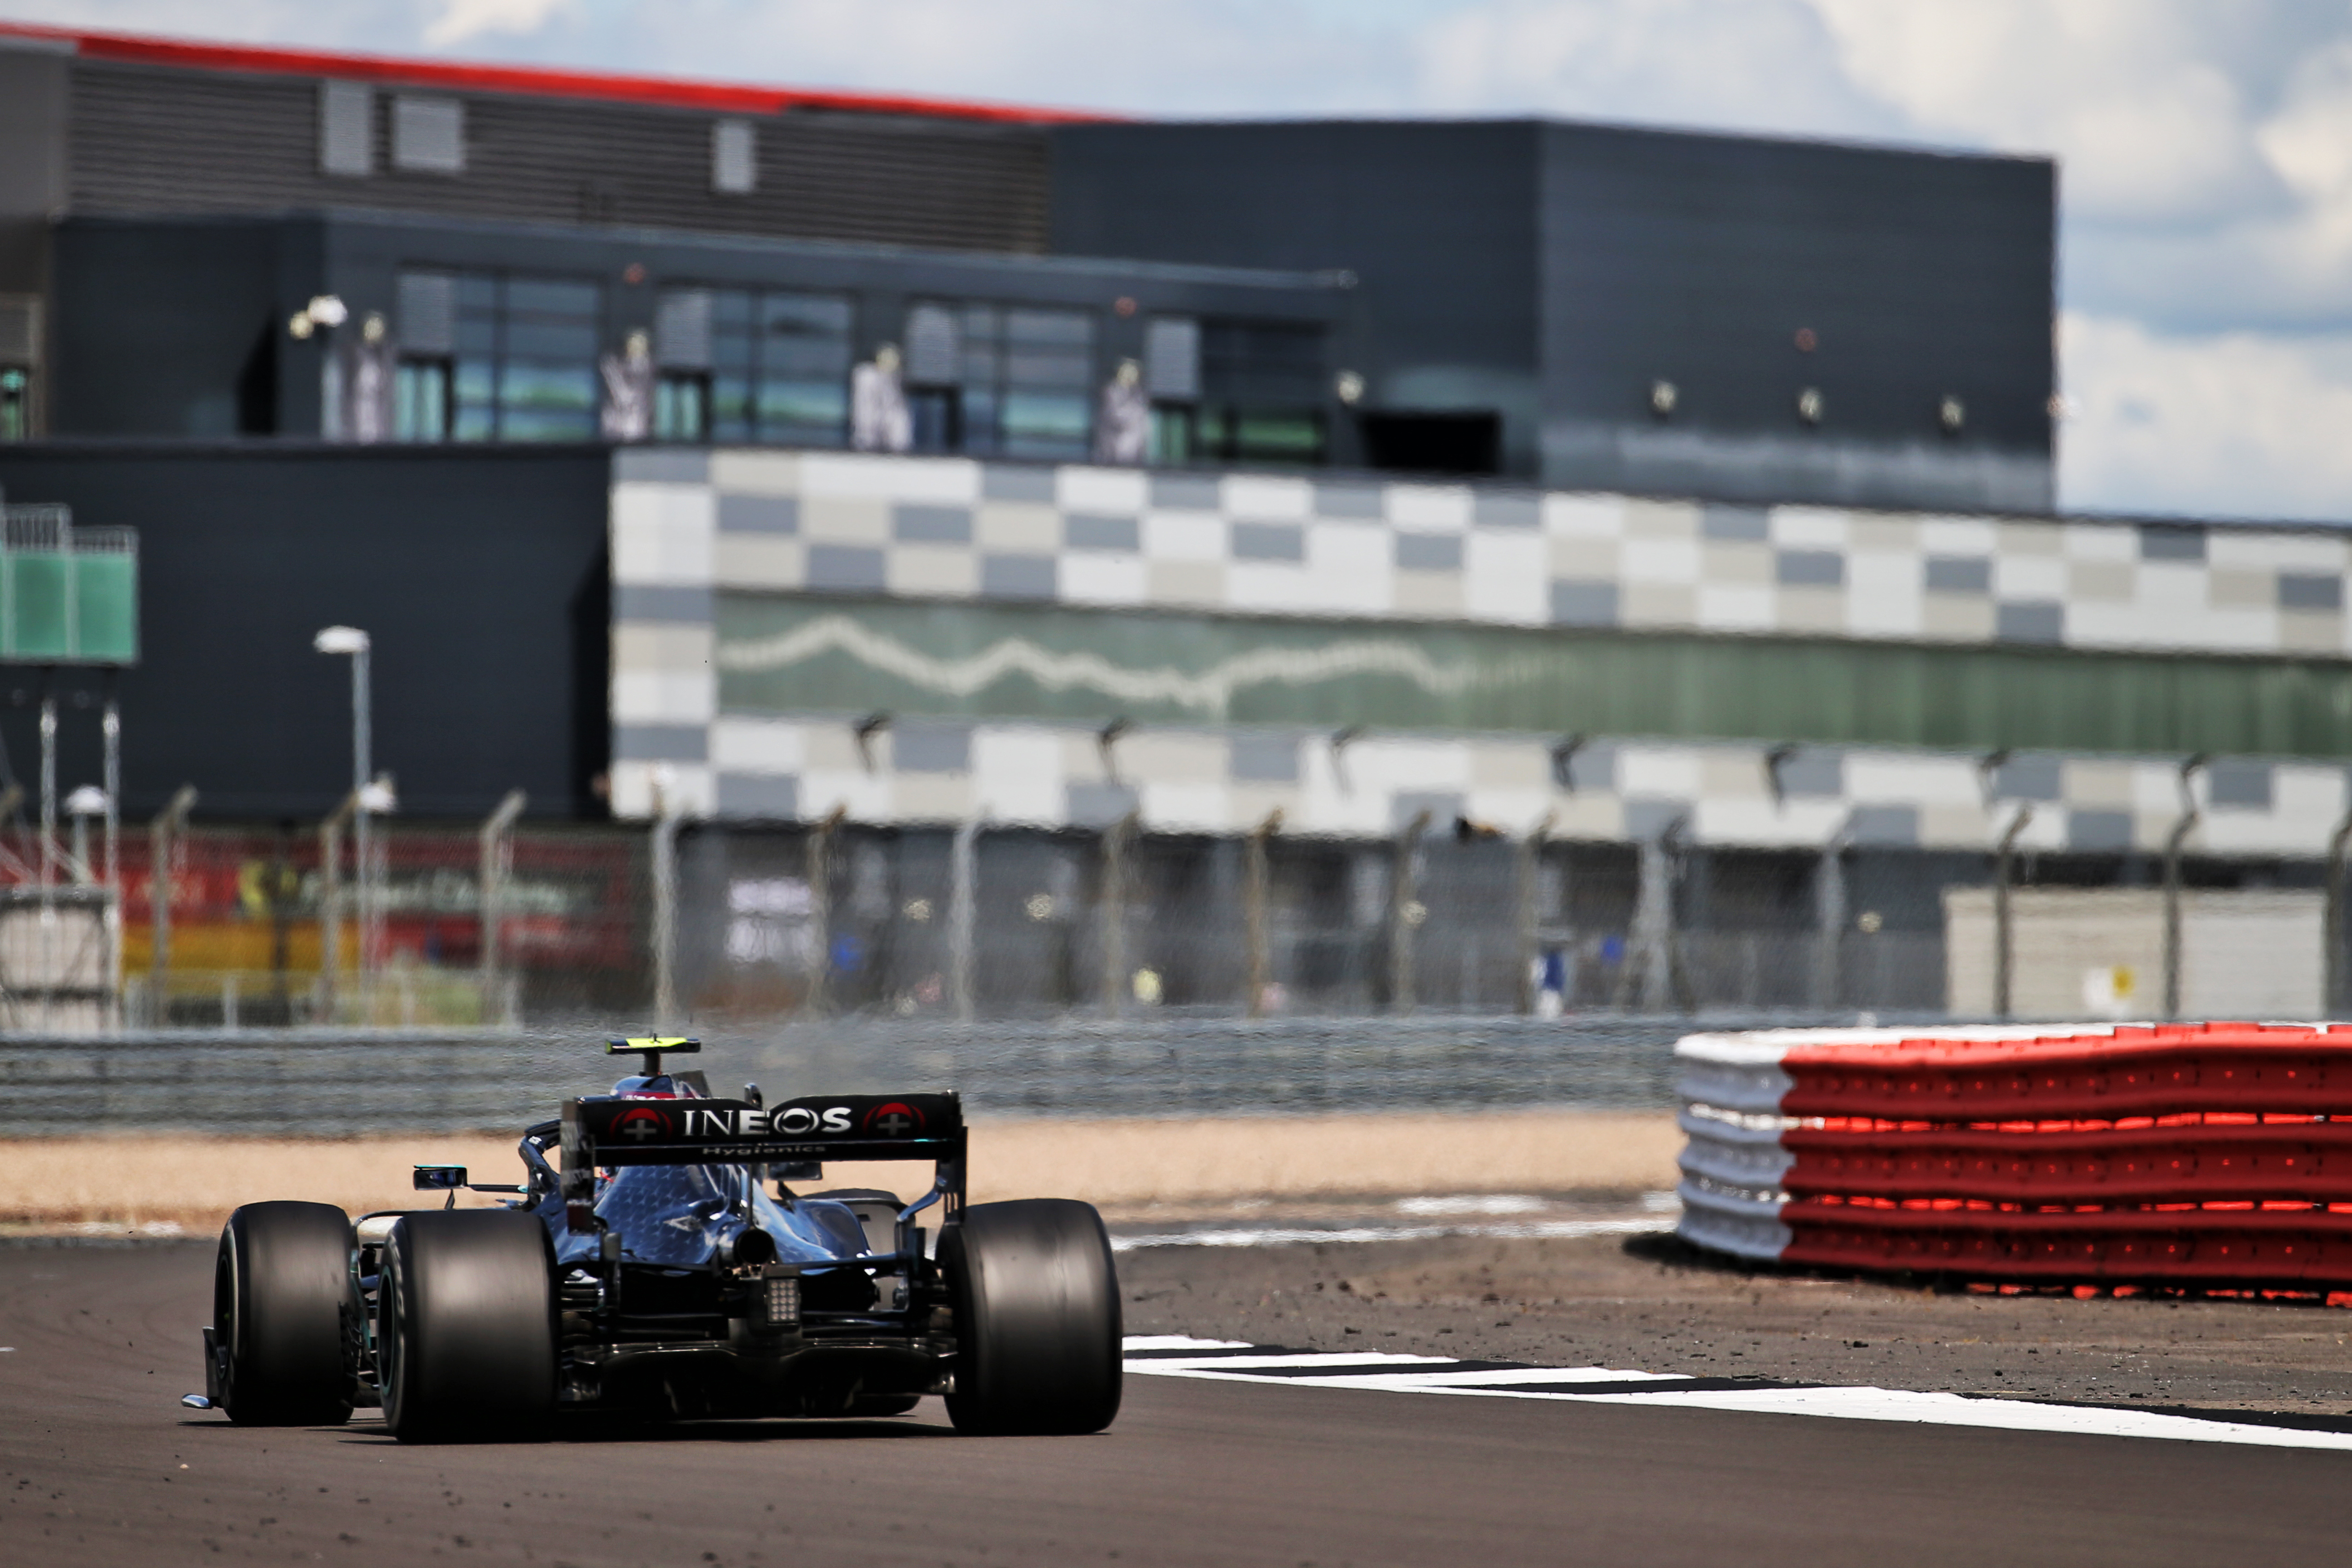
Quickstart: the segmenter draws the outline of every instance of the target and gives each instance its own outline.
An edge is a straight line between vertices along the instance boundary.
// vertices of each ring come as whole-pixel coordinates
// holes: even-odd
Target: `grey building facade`
[[[1068,251],[1350,270],[1364,298],[1363,422],[1374,464],[1506,473],[1550,485],[1754,500],[2050,510],[2054,166],[2044,160],[1991,158],[1552,122],[1366,123],[1055,126],[1054,244]]]
[[[2048,510],[2054,172],[2050,163],[1550,122],[1124,123],[1018,109],[185,45],[15,27],[0,31],[0,436],[308,437],[348,435],[319,362],[354,334],[289,335],[287,323],[320,293],[383,321],[398,353],[446,363],[403,438],[593,438],[593,421],[464,419],[458,314],[483,327],[513,307],[544,342],[572,336],[530,396],[593,397],[588,366],[642,329],[708,405],[657,436],[824,446],[845,433],[824,410],[846,397],[849,367],[886,342],[907,346],[922,449],[1066,459],[1087,444],[1069,400],[1136,359],[1156,405],[1149,461],[1167,466],[1378,468],[1736,500]],[[798,388],[770,401],[792,418],[729,414],[726,368],[679,344],[710,311],[785,326]],[[440,268],[450,287],[524,291],[438,307],[397,277]],[[1015,388],[1002,367],[1059,358],[1066,385]],[[1002,420],[1021,407],[1064,437],[1026,443]],[[402,300],[449,328],[435,336],[402,321]]]

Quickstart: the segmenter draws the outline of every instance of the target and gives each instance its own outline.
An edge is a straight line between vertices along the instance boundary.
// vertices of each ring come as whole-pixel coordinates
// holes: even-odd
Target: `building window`
[[[1143,367],[1145,390],[1152,406],[1147,462],[1155,465],[1180,465],[1191,462],[1194,450],[1195,416],[1201,394],[1201,343],[1199,321],[1188,317],[1157,317],[1147,323]]]
[[[403,95],[394,98],[393,120],[393,164],[397,170],[447,174],[462,174],[466,168],[463,102],[450,99]]]
[[[569,441],[596,438],[601,393],[596,363],[602,323],[602,294],[595,283],[524,276],[410,271],[399,276],[394,413],[394,437],[413,441]]]
[[[319,165],[325,174],[350,177],[365,177],[373,174],[373,89],[363,82],[327,81],[320,84]]]
[[[846,442],[853,306],[847,296],[797,291],[713,289],[681,292],[707,300],[707,372],[685,363],[674,366],[680,380],[705,374],[705,438],[714,442],[835,447]]]
[[[700,373],[663,371],[656,383],[653,437],[654,440],[700,444],[709,438],[710,386],[709,375]]]
[[[756,187],[756,129],[749,121],[723,120],[713,123],[711,141],[711,187],[715,193],[732,195],[751,194]]]
[[[450,438],[452,363],[447,359],[403,358],[396,368],[394,385],[394,439],[403,441],[441,441]]]
[[[1325,462],[1328,445],[1324,401],[1328,382],[1324,330],[1318,325],[1285,322],[1210,321],[1200,323],[1200,398],[1186,429],[1167,443],[1185,448],[1183,458],[1245,466],[1312,467]]]
[[[31,379],[29,371],[21,365],[0,365],[0,441],[19,441],[26,439],[31,434]]]
[[[908,315],[907,365],[917,447],[1034,459],[1082,461],[1087,459],[1095,390],[1094,318],[1087,312],[968,303],[960,306],[917,305]]]
[[[41,300],[32,296],[0,296],[0,441],[23,441],[37,434],[38,424],[37,404],[42,330]]]

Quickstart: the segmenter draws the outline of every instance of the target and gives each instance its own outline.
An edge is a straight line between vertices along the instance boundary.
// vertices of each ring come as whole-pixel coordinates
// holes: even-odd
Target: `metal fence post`
[[[2180,765],[2178,780],[2183,811],[2167,837],[2164,868],[2164,896],[2163,997],[2164,1017],[2175,1021],[2180,1016],[2181,945],[2181,857],[2187,837],[2199,822],[2200,814],[2193,794],[2192,776],[2205,763],[2202,755],[2189,758]]]
[[[319,1021],[333,1023],[337,1009],[340,977],[342,927],[341,866],[343,826],[359,812],[358,792],[353,790],[320,824],[320,887],[321,962],[318,1007]]]
[[[1120,1015],[1126,979],[1126,934],[1127,909],[1130,895],[1130,855],[1140,820],[1139,811],[1130,811],[1107,829],[1103,839],[1102,941],[1101,1001],[1104,1016],[1115,1018]]]
[[[1547,810],[1517,846],[1518,963],[1516,1007],[1521,1016],[1531,1016],[1536,1010],[1537,987],[1535,967],[1538,960],[1538,883],[1543,847],[1556,814]]]
[[[152,821],[150,828],[151,991],[152,1025],[159,1026],[168,1024],[167,980],[171,959],[171,902],[172,864],[178,837],[198,796],[194,785],[183,785]]]
[[[976,813],[959,826],[951,841],[949,942],[951,993],[958,1020],[970,1024],[975,1015],[972,977],[976,887],[976,843],[982,826],[982,814]]]
[[[676,837],[680,820],[674,789],[658,777],[654,781],[654,817],[650,847],[653,910],[652,947],[655,974],[654,1000],[655,1029],[659,1034],[676,1026],[677,1010],[675,971],[677,942],[677,900]]]
[[[1847,898],[1844,860],[1852,826],[1851,816],[1825,841],[1817,864],[1815,888],[1817,930],[1813,984],[1813,1005],[1826,1012],[1837,1008],[1843,986],[1843,957],[1847,920]]]
[[[822,1014],[826,1006],[831,952],[831,889],[834,838],[845,818],[846,806],[837,805],[814,828],[806,846],[805,876],[809,889],[814,948],[805,1006],[812,1014]]]
[[[1421,841],[1432,818],[1431,811],[1418,811],[1394,843],[1392,872],[1390,881],[1389,937],[1390,1002],[1392,1012],[1411,1012],[1415,1005],[1414,931],[1426,914],[1417,897],[1417,862]]]
[[[2326,852],[2323,909],[2323,967],[2325,990],[2321,1011],[2332,1015],[2344,1005],[2345,991],[2345,872],[2347,845],[2352,843],[2352,788],[2347,787],[2347,810],[2332,833]],[[2347,774],[2347,785],[2352,787],[2352,776]]]
[[[1994,984],[1993,1011],[1996,1016],[2007,1020],[2012,1012],[2013,926],[2011,901],[2015,842],[2034,816],[2032,805],[2021,805],[1997,842],[1995,856],[1994,906]]]
[[[478,963],[481,1016],[488,1023],[499,985],[503,905],[513,857],[512,830],[528,800],[524,790],[510,790],[485,822],[479,835],[478,921],[479,924]],[[512,1016],[502,1016],[503,1022],[514,1023]]]
[[[1268,878],[1268,839],[1278,830],[1283,813],[1277,806],[1250,835],[1245,845],[1244,892],[1244,910],[1246,950],[1245,1016],[1254,1019],[1264,1016],[1265,991],[1269,981]]]
[[[1674,1003],[1681,987],[1675,949],[1672,845],[1684,827],[1684,817],[1677,816],[1639,845],[1637,896],[1625,962],[1617,989],[1619,1006],[1633,1001],[1645,1011],[1662,1011]]]

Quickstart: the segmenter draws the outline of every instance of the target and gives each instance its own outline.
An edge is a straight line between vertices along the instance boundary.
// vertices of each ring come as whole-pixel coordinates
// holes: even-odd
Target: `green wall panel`
[[[2132,752],[2212,752],[2325,757],[2352,756],[2352,665],[2342,661],[2148,656],[2011,647],[1941,647],[1612,632],[1253,619],[1028,605],[943,605],[725,594],[717,605],[720,710],[741,714],[874,710],[908,715],[1284,725],[1835,742],[1967,750],[2002,747]]]
[[[130,551],[0,550],[0,658],[23,663],[79,663],[129,664],[137,662],[138,556]]]

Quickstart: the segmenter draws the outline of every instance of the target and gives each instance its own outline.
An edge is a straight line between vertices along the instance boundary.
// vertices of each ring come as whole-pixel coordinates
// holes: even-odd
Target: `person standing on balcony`
[[[859,363],[853,371],[851,387],[851,446],[857,451],[903,453],[912,446],[912,424],[900,374],[900,357],[895,344],[883,343],[871,362]]]
[[[1095,442],[1095,459],[1099,464],[1139,467],[1146,459],[1149,447],[1150,418],[1149,400],[1141,384],[1140,365],[1134,359],[1123,359],[1103,391]]]

